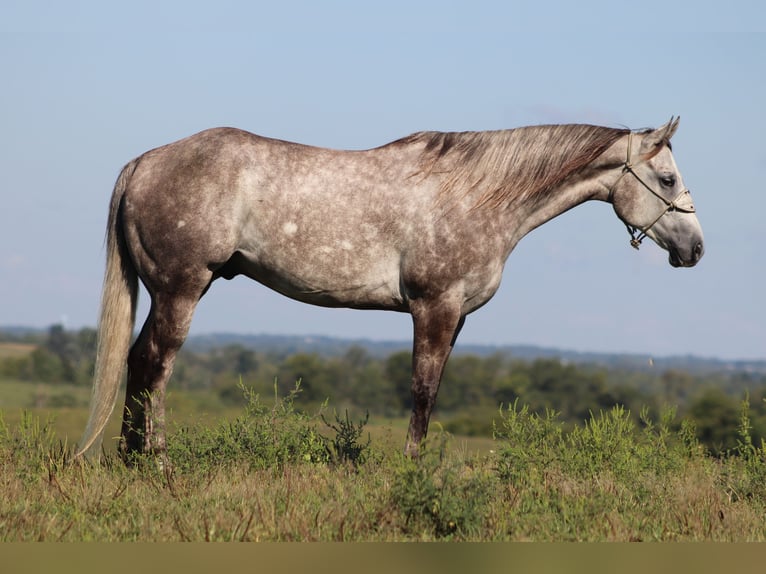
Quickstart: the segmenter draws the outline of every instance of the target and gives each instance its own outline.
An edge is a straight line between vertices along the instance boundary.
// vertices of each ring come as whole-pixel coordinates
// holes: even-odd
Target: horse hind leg
[[[177,353],[186,338],[199,297],[185,297],[176,295],[156,294],[152,296],[151,310],[139,336],[130,350],[128,358],[128,380],[122,427],[120,449],[122,456],[127,461],[135,454],[156,454],[164,457],[166,450],[165,423],[165,389],[172,372]]]

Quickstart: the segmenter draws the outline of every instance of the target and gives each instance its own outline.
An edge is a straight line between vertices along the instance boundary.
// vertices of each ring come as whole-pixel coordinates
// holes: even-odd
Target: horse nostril
[[[702,256],[704,248],[702,242],[697,242],[695,246],[694,247],[693,252],[696,259],[698,259]]]

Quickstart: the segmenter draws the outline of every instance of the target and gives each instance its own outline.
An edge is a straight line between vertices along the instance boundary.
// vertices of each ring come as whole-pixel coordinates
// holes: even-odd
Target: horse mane
[[[474,207],[500,207],[513,202],[538,198],[565,179],[581,170],[600,155],[629,130],[577,124],[524,127],[510,130],[469,132],[418,132],[393,143],[423,145],[417,172],[425,176],[441,175],[440,194],[442,198],[462,198],[471,193],[476,196]]]

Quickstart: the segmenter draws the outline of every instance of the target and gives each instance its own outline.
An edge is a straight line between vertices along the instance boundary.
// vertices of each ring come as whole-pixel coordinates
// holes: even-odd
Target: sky
[[[705,235],[706,254],[694,269],[672,269],[663,250],[647,241],[638,253],[630,248],[626,231],[607,203],[589,202],[547,223],[524,238],[508,260],[500,290],[486,306],[469,316],[458,343],[531,344],[581,351],[646,353],[653,356],[690,355],[728,359],[766,359],[766,224],[766,111],[766,32],[766,5],[761,0],[720,2],[469,1],[178,2],[49,2],[10,0],[0,11],[0,325],[48,326],[60,322],[73,329],[96,324],[103,270],[105,221],[110,194],[120,167],[145,151],[210,127],[228,125],[272,137],[333,148],[362,149],[377,146],[415,131],[501,129],[541,123],[583,123],[640,128],[661,126],[674,114],[682,117],[672,147],[685,183],[691,189]],[[223,332],[315,335],[390,340],[409,340],[412,320],[403,313],[323,309],[293,302],[245,278],[216,282],[197,309],[191,333]],[[148,297],[142,294],[137,327],[146,315]]]

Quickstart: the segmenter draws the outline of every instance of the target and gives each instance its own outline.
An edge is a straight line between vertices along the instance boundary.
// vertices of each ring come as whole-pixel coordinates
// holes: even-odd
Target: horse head
[[[644,238],[648,237],[669,253],[669,263],[675,267],[692,267],[699,261],[704,252],[703,235],[689,191],[685,186],[673,156],[670,141],[678,126],[679,121],[677,117],[658,129],[628,134],[626,159],[622,166],[622,173],[610,192],[610,199],[617,215],[626,225],[631,236],[631,245],[637,249]]]

